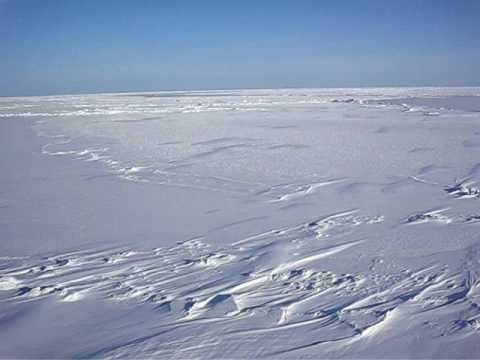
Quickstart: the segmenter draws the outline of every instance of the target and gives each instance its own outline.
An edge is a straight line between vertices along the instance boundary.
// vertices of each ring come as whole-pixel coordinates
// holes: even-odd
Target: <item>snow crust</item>
[[[0,201],[0,356],[18,358],[46,357],[143,358],[478,358],[480,354],[480,88],[382,88],[378,89],[302,89],[135,93],[16,98],[0,98],[0,147],[2,154]]]

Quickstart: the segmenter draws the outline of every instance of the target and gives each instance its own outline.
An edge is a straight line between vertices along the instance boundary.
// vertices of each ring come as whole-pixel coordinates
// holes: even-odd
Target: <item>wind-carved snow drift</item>
[[[35,151],[41,159],[61,164],[55,173],[45,171],[38,189],[29,189],[28,194],[49,209],[48,195],[58,191],[62,198],[72,197],[58,182],[76,179],[81,188],[76,202],[66,203],[57,219],[25,207],[28,224],[42,223],[52,237],[84,231],[91,236],[69,247],[29,233],[35,241],[44,241],[46,250],[32,252],[29,247],[17,252],[8,246],[0,259],[0,320],[13,334],[0,333],[0,355],[16,356],[73,357],[266,358],[478,357],[480,349],[480,216],[479,203],[480,163],[474,151],[480,138],[476,125],[480,118],[475,110],[480,89],[355,89],[275,90],[122,94],[0,100],[1,121],[27,120],[43,143]],[[129,222],[115,224],[132,239],[104,242],[100,235],[111,217],[98,211],[107,200],[98,195],[105,192],[122,207],[135,207],[122,198],[133,200],[142,217],[129,212]],[[22,192],[11,198],[0,192],[0,216],[22,204]],[[4,241],[22,245],[22,232],[8,231]],[[24,334],[37,340],[16,347],[12,339]],[[94,228],[90,233],[77,218],[90,220]],[[62,326],[64,316],[83,320]],[[31,336],[30,326],[46,330]],[[95,213],[93,221],[84,215]],[[103,309],[91,316],[95,307]],[[114,205],[107,210],[120,212]]]
[[[333,244],[329,240],[330,236],[340,237],[356,228],[375,227],[383,221],[382,217],[358,216],[356,211],[347,211],[295,226],[275,229],[240,240],[228,247],[217,249],[207,244],[203,238],[188,240],[173,247],[142,250],[128,248],[78,251],[13,261],[1,273],[0,288],[9,294],[2,301],[17,303],[37,301],[49,297],[66,302],[81,301],[90,296],[99,297],[113,301],[127,301],[149,306],[162,327],[176,331],[194,324],[215,324],[229,330],[217,335],[220,340],[231,341],[247,336],[265,337],[299,331],[308,331],[308,339],[299,339],[296,347],[276,345],[275,355],[285,354],[320,344],[340,342],[345,345],[381,334],[389,328],[395,329],[407,318],[424,326],[423,318],[453,317],[435,330],[443,335],[476,333],[480,326],[480,283],[477,277],[480,245],[476,245],[459,254],[453,255],[466,259],[461,267],[454,269],[439,264],[413,269],[406,268],[393,272],[375,272],[376,268],[386,266],[379,256],[371,261],[370,272],[363,274],[335,273],[323,264],[325,259],[335,261],[336,255],[361,248],[367,238]],[[122,350],[120,346],[101,355],[108,356]]]

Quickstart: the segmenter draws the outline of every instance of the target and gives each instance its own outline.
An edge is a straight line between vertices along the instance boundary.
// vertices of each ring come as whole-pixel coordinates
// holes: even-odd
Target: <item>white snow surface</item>
[[[295,89],[161,92],[13,98],[0,98],[1,187],[0,192],[0,358],[15,358],[475,358],[480,358],[480,88],[380,88],[376,89]]]

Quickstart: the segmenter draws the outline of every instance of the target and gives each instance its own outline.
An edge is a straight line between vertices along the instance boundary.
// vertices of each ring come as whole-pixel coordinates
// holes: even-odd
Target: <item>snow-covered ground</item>
[[[480,357],[480,88],[383,88],[379,89],[300,89],[138,93],[16,98],[0,98],[0,238],[0,357],[25,357],[312,358],[419,357],[447,358]]]

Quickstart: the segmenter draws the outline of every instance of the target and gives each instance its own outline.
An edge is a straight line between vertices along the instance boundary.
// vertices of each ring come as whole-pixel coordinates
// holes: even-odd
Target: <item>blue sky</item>
[[[480,86],[480,1],[474,0],[301,0],[213,1],[203,0],[0,0],[0,95],[20,95],[148,90],[303,87],[412,86]]]

